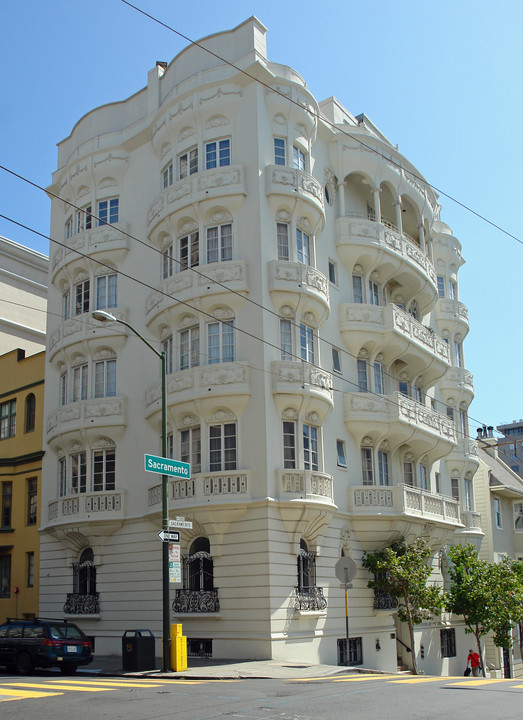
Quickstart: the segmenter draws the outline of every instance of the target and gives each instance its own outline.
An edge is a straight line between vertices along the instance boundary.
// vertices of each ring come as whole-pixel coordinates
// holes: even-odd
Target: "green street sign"
[[[190,479],[190,464],[184,462],[148,454],[144,455],[145,470],[159,474],[188,479]]]

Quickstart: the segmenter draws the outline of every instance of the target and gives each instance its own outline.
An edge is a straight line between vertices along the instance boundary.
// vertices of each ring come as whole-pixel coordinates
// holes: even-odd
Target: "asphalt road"
[[[375,675],[339,676],[295,680],[267,679],[214,680],[164,679],[160,680],[79,676],[73,678],[48,674],[26,676],[0,674],[0,715],[2,719],[27,720],[35,716],[38,720],[92,720],[98,718],[137,720],[230,720],[231,715],[235,720],[308,720],[349,718],[353,720],[397,720],[442,720],[471,717],[475,720],[521,720],[523,698],[523,680],[472,680],[461,678],[408,677]]]

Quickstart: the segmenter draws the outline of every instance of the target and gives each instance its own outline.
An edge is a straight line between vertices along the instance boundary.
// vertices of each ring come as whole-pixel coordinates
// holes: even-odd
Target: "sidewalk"
[[[161,658],[156,659],[156,670],[124,671],[122,667],[122,658],[118,656],[99,656],[95,655],[92,664],[79,668],[78,672],[83,674],[113,676],[158,678],[219,679],[246,679],[250,678],[273,679],[285,679],[332,676],[341,673],[353,672],[357,674],[358,670],[335,665],[302,664],[298,663],[284,663],[271,660],[253,661],[240,661],[190,657],[188,661],[188,667],[185,671],[164,673],[161,669],[162,663]]]

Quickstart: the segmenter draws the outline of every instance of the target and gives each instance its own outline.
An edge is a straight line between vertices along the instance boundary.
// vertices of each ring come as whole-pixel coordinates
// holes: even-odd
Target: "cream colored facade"
[[[182,622],[191,652],[207,652],[219,658],[264,658],[337,664],[345,635],[344,592],[333,570],[341,555],[351,555],[359,565],[363,551],[377,548],[397,537],[427,537],[435,550],[434,581],[441,581],[439,553],[449,542],[479,541],[483,535],[472,492],[472,477],[478,465],[477,448],[468,438],[467,408],[473,396],[472,378],[464,364],[463,341],[468,331],[467,307],[459,300],[458,271],[463,262],[460,243],[441,219],[437,197],[418,172],[365,116],[355,117],[332,97],[318,104],[297,72],[267,59],[264,26],[254,17],[232,30],[204,38],[200,44],[237,66],[238,70],[193,45],[149,72],[147,87],[126,100],[90,111],[61,143],[51,189],[67,202],[52,201],[52,235],[68,244],[51,256],[47,352],[45,481],[42,510],[41,612],[53,615],[65,608],[97,642],[97,651],[118,653],[125,628],[148,627],[161,636],[160,478],[144,471],[143,453],[160,454],[160,386],[158,358],[123,326],[98,323],[89,314],[97,308],[109,310],[168,353],[168,421],[173,457],[191,462],[192,478],[169,481],[171,516],[184,516],[193,526],[180,532],[186,573],[183,585],[172,588],[173,621]],[[352,659],[369,667],[392,671],[399,660],[409,663],[405,628],[396,627],[394,607],[367,588],[368,579],[360,565],[349,596]],[[455,654],[442,658],[440,632],[454,629],[443,619],[418,629],[418,667],[426,672],[461,672],[467,643],[461,627],[455,628]]]
[[[0,236],[0,354],[22,347],[28,354],[35,353],[45,349],[46,309],[48,266],[48,257],[40,253],[6,238]]]

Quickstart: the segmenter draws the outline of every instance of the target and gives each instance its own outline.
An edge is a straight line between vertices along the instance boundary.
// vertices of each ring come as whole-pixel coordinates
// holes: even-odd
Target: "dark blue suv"
[[[56,666],[65,674],[75,673],[78,667],[92,662],[93,656],[90,642],[77,625],[66,621],[35,618],[31,620],[24,620],[8,618],[4,624],[0,625],[0,665],[17,670],[18,674],[26,675],[36,667],[47,668]]]

